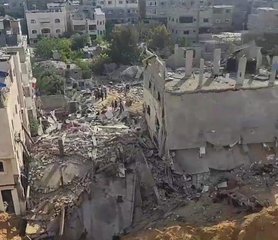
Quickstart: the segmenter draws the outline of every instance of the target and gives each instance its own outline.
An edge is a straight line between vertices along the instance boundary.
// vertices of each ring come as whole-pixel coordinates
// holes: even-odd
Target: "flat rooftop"
[[[236,78],[236,74],[232,75],[232,74],[221,76],[215,78],[211,77],[211,73],[204,73],[203,81],[199,85],[199,74],[193,74],[189,77],[185,77],[185,73],[178,73],[168,72],[168,76],[166,79],[165,88],[167,92],[180,93],[186,93],[209,92],[216,92],[240,89],[254,89],[272,87],[278,85],[278,81],[271,85],[268,80],[266,81],[255,80],[251,78],[251,76],[246,75],[245,79],[241,86],[237,85]]]

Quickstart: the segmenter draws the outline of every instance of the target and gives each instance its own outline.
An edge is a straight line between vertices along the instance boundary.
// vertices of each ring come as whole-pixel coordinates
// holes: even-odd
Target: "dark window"
[[[17,105],[15,105],[15,113],[18,114]]]
[[[227,10],[224,12],[229,13],[232,11],[230,9],[225,9]]]
[[[60,19],[55,19],[55,23],[60,23]]]
[[[37,34],[37,30],[32,30],[32,34]]]
[[[89,29],[90,31],[95,30],[96,30],[96,25],[89,25]]]
[[[209,21],[209,19],[208,18],[204,18],[203,21],[204,23],[208,23]]]
[[[4,164],[1,160],[0,163],[0,172],[4,172]]]
[[[151,89],[152,85],[150,81],[149,84],[149,89]]]
[[[147,114],[150,115],[150,106],[148,104],[147,109]]]
[[[189,16],[181,16],[183,17],[179,17],[179,22],[182,23],[193,23],[193,17]]]
[[[158,100],[160,103],[161,100],[160,93],[158,91]]]
[[[44,34],[50,33],[50,29],[46,28],[44,29],[43,29],[40,31]]]
[[[184,35],[188,35],[189,33],[188,29],[187,31],[183,31]]]

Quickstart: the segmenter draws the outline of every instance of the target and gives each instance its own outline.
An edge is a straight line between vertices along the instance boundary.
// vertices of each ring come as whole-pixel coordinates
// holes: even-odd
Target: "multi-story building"
[[[0,17],[0,47],[18,45],[21,41],[22,37],[21,26],[20,21],[6,15],[5,17]]]
[[[99,8],[96,8],[92,6],[86,5],[80,5],[77,10],[71,12],[70,15],[70,19],[71,25],[73,32],[89,34],[91,37],[96,38],[96,37],[105,35],[105,25],[106,21],[104,12]]]
[[[199,32],[199,24],[200,6],[200,2],[199,0],[195,1],[191,1],[187,0],[185,1],[177,1],[171,4],[171,6],[167,14],[167,26],[170,32],[171,32],[175,39],[180,39],[185,38],[189,39],[193,41],[197,41]]]
[[[93,1],[85,0],[82,2],[92,2],[92,4],[96,4],[96,6],[101,7],[104,12],[105,12],[106,20],[113,23],[117,24],[128,23],[137,23],[139,19],[139,9],[138,0],[101,0]]]
[[[256,11],[248,16],[248,22],[247,27],[249,31],[256,33],[278,33],[278,9],[263,7],[265,8],[257,8]]]
[[[233,27],[233,12],[234,6],[230,5],[214,5],[213,8],[213,25],[212,23],[213,31],[216,32],[227,31],[231,31]]]
[[[267,155],[258,154],[265,144],[272,147],[277,151],[277,141],[278,131],[276,125],[278,113],[276,106],[278,102],[278,87],[276,78],[278,57],[273,57],[273,66],[267,81],[260,81],[253,78],[247,63],[250,59],[246,56],[245,52],[239,53],[237,60],[238,65],[229,70],[227,65],[228,74],[223,74],[220,67],[221,53],[220,49],[215,49],[212,68],[205,65],[204,59],[200,59],[200,67],[194,70],[192,65],[193,59],[193,50],[186,50],[185,71],[168,71],[165,63],[156,56],[152,54],[144,60],[145,65],[144,76],[144,102],[145,116],[151,137],[158,147],[161,154],[168,158],[177,172],[194,175],[205,173],[209,173],[211,169],[222,171],[229,171],[244,164],[249,164],[253,162],[266,160]]]
[[[167,23],[167,13],[170,5],[169,1],[165,0],[146,0],[146,8],[145,6],[146,12],[146,18],[148,19],[152,19],[156,20]]]
[[[0,122],[1,126],[0,143],[0,210],[10,212],[8,213],[24,214],[26,209],[25,195],[26,187],[26,181],[24,181],[25,164],[26,158],[28,155],[28,151],[25,145],[25,134],[28,129],[28,118],[24,104],[25,100],[23,94],[21,79],[21,70],[19,53],[7,54],[1,51],[0,56]]]
[[[213,32],[230,31],[232,28],[233,6],[225,5],[217,5],[213,6],[213,1],[199,1],[201,0],[194,1],[184,0],[186,1],[172,0],[172,2],[168,3],[167,20],[167,25],[169,30],[177,41],[179,39],[185,38],[192,41],[193,43],[198,41],[199,37],[199,34],[205,34]]]
[[[59,37],[67,31],[67,14],[66,7],[64,3],[54,3],[48,5],[48,10],[30,10],[26,11],[26,19],[27,23],[28,33],[30,44],[36,43],[39,36],[50,37]]]

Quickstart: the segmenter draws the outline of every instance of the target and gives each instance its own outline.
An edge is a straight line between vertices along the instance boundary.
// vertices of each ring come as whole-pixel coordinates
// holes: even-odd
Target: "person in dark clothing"
[[[105,87],[103,89],[104,97],[106,100],[107,96],[107,88]]]
[[[104,97],[104,93],[102,88],[101,87],[100,93],[100,97],[102,100],[103,102]]]

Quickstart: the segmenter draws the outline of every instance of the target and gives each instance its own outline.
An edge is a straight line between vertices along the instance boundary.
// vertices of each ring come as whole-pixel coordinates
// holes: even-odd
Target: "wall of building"
[[[233,13],[234,7],[231,5],[218,5],[213,7],[213,26],[214,32],[216,32],[227,31],[232,30],[233,24]]]
[[[250,14],[248,17],[248,22],[247,26],[248,30],[258,33],[271,32],[271,33],[276,32],[278,32],[278,9],[268,8],[258,8],[255,13]]]
[[[192,50],[194,51],[193,58],[193,63],[195,66],[199,66],[201,55],[201,48],[200,46],[186,47],[178,47],[178,45],[175,45],[174,53],[168,57],[166,61],[166,65],[172,69],[176,69],[181,67],[185,67],[185,56],[186,50]]]
[[[251,143],[272,142],[278,133],[277,122],[277,115],[276,106],[278,102],[278,87],[250,90],[246,90],[218,92],[183,94],[179,95],[165,92],[165,111],[167,135],[167,140],[166,145],[167,149],[180,149],[197,148],[204,145],[208,142],[218,146],[223,146],[232,144],[242,139],[242,143]]]
[[[64,11],[35,11],[37,10],[31,11],[27,11],[26,14],[26,18],[28,30],[28,34],[30,42],[33,43],[40,35],[48,37],[58,37],[60,36],[67,31],[67,17],[65,9],[62,10]],[[46,33],[43,31],[47,29],[49,32]]]
[[[163,96],[165,79],[165,64],[161,61],[156,61],[156,58],[147,60],[146,65],[146,69],[144,72],[144,103],[145,101],[144,107],[146,120],[148,125],[151,137],[154,142],[158,145],[160,152],[163,152],[165,138],[164,133],[165,135],[164,126],[165,126],[164,119],[164,103],[163,105],[164,100]],[[153,72],[159,73],[154,75]]]

